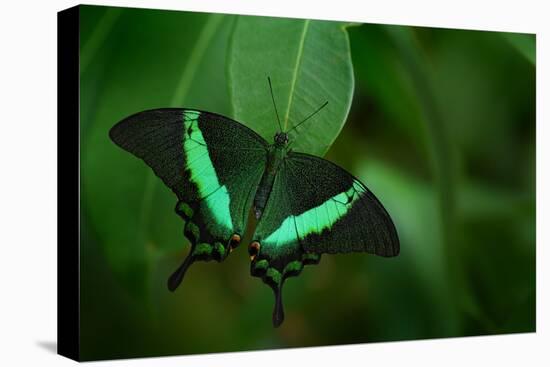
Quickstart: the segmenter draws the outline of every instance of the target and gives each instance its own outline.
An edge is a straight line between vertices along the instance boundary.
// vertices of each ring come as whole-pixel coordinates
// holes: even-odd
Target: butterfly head
[[[281,147],[285,147],[289,142],[288,134],[284,132],[277,132],[274,137],[275,146]]]
[[[280,132],[276,133],[274,138],[275,142],[275,146],[280,147],[285,147],[288,145],[289,141],[288,135],[297,128],[316,114],[328,104],[328,100],[316,110],[305,118],[302,121],[295,125],[289,130],[285,132],[283,129],[279,116],[276,105],[272,86],[270,77],[268,75],[268,82],[275,112],[279,126]],[[285,121],[285,128],[287,126]]]

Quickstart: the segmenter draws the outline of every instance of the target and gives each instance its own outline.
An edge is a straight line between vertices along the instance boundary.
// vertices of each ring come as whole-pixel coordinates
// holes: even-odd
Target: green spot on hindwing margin
[[[285,275],[288,273],[298,273],[302,270],[303,266],[302,262],[297,260],[294,260],[286,265],[283,271],[284,276]]]
[[[255,264],[255,268],[258,269],[267,269],[269,265],[268,261],[264,259],[263,260],[257,261]]]
[[[281,274],[279,271],[272,267],[268,268],[265,276],[267,277],[265,278],[270,278],[275,284],[279,285],[281,281]]]
[[[306,262],[310,262],[315,263],[319,262],[321,256],[320,254],[312,253],[304,253],[302,256],[302,261]]]
[[[194,243],[199,240],[200,235],[200,231],[198,226],[194,223],[190,221],[188,221],[185,226],[185,232],[192,235],[193,238],[189,240]]]
[[[186,156],[187,167],[190,172],[190,180],[197,186],[199,197],[204,198],[204,202],[216,224],[221,227],[221,234],[219,230],[214,234],[220,236],[229,236],[232,232],[233,226],[230,211],[230,198],[226,187],[219,184],[218,177],[209,155],[208,149],[202,133],[199,127],[198,120],[200,113],[199,111],[186,110],[183,115],[184,125],[184,133],[183,146]]]
[[[197,245],[193,251],[193,255],[196,256],[210,256],[212,251],[212,247],[210,244],[206,243],[201,243]]]
[[[219,258],[223,258],[225,254],[226,251],[225,248],[222,243],[218,242],[217,241],[214,245],[214,251],[218,253],[219,254]]]
[[[182,201],[181,200],[178,204],[177,208],[178,212],[183,213],[184,216],[188,218],[190,218],[192,217],[194,212],[193,211],[191,207],[186,203]]]

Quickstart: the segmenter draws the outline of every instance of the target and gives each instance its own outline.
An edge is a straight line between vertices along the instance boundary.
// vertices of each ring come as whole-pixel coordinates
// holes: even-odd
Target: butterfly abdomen
[[[267,201],[272,190],[276,175],[282,162],[283,162],[287,152],[285,147],[273,146],[271,150],[269,151],[265,169],[254,198],[254,212],[256,219],[260,218],[266,205]]]

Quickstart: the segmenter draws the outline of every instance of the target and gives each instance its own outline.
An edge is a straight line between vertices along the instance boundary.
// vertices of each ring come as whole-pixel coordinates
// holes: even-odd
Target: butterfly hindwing
[[[396,230],[386,210],[371,192],[357,179],[343,169],[332,163],[321,158],[301,153],[289,152],[276,176],[270,196],[256,229],[253,239],[254,254],[251,269],[252,275],[261,277],[274,290],[276,297],[276,305],[273,317],[274,324],[279,325],[283,318],[281,291],[284,280],[288,277],[299,274],[304,265],[317,263],[322,253],[366,252],[383,256],[396,256],[399,252],[399,243]]]
[[[180,109],[158,109],[138,113],[123,120],[110,130],[111,139],[119,146],[144,160],[163,181],[179,198],[175,211],[186,221],[184,233],[189,239],[192,245],[190,254],[169,280],[169,287],[172,291],[179,285],[188,266],[196,260],[223,260],[233,248],[237,246],[245,230],[248,214],[257,187],[265,166],[267,147],[267,142],[254,132],[243,125],[220,115],[196,110]]]

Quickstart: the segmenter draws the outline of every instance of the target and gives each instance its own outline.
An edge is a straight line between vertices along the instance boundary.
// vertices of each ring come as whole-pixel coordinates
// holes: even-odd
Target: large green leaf
[[[283,130],[287,131],[314,111],[325,101],[329,102],[328,106],[311,120],[299,127],[291,137],[294,141],[293,149],[322,156],[337,137],[345,122],[350,108],[354,87],[354,81],[348,35],[346,29],[347,23],[324,21],[241,16],[236,23],[228,56],[230,91],[235,118],[250,127],[270,141],[279,129],[275,113],[273,109],[267,79],[268,75],[272,78],[274,95],[279,113]]]

